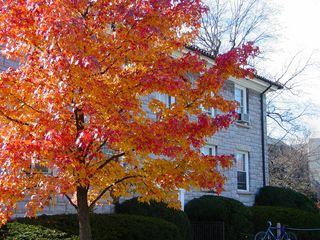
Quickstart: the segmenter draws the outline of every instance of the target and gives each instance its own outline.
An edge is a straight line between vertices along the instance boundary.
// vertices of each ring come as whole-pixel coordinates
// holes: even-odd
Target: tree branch
[[[73,202],[70,197],[66,194],[64,194],[64,195],[68,200],[73,207],[77,210],[78,208],[79,207],[75,204]]]
[[[36,109],[30,105],[28,104],[24,101],[11,93],[10,92],[11,97],[12,95],[13,97],[24,105],[37,112],[43,114],[41,113],[45,113],[44,112],[37,109]]]
[[[93,208],[97,201],[99,201],[103,195],[117,184],[118,184],[128,179],[133,178],[141,177],[142,176],[138,176],[134,175],[136,176],[127,176],[120,179],[115,182],[104,189],[90,204],[89,207],[91,209]]]
[[[98,171],[102,169],[109,163],[113,160],[125,155],[124,151],[123,153],[117,154],[118,155],[114,155],[107,159],[98,167],[97,167],[96,171]],[[92,173],[87,177],[91,178],[94,174],[95,173]]]
[[[90,9],[93,5],[93,2],[90,2],[84,12],[82,13],[81,14],[84,19],[86,18],[88,14]]]
[[[29,126],[30,126],[30,124],[19,120],[17,119],[15,119],[7,115],[2,111],[0,109],[0,115],[1,115],[7,119],[8,120],[22,125]]]

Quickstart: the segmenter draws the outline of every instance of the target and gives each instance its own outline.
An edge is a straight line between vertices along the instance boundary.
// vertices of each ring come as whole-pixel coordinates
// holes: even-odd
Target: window
[[[240,152],[240,151],[236,153],[236,157],[237,175],[237,188],[238,190],[249,191],[249,169],[248,156],[248,152]]]
[[[202,105],[200,106],[202,111],[203,112],[212,117],[216,116],[215,115],[215,113],[214,108],[204,108]]]
[[[208,156],[212,156],[216,155],[217,151],[217,147],[215,146],[204,146],[206,147],[202,147],[200,150],[202,154]]]
[[[42,165],[38,164],[34,164],[34,166],[32,166],[32,169],[37,170],[35,171],[41,173],[45,175],[50,175],[51,173],[51,171],[46,167]]]
[[[235,85],[235,91],[234,93],[235,99],[238,103],[239,101],[239,106],[236,111],[240,114],[247,114],[247,93],[246,88],[243,87],[238,85]]]
[[[235,110],[238,114],[239,118],[238,117],[238,122],[246,124],[249,124],[250,122],[250,121],[248,113],[248,105],[247,98],[248,94],[247,89],[241,86],[235,85],[235,93],[234,91],[235,100],[239,103],[239,107]]]
[[[206,156],[213,156],[217,155],[217,146],[208,145],[203,147],[200,150],[201,153]],[[211,189],[201,188],[201,192],[206,193],[217,193]]]
[[[51,175],[53,174],[52,170],[37,161],[33,159],[30,166],[30,171],[26,171],[26,172],[28,175],[32,173],[40,173],[46,175]]]
[[[157,93],[157,99],[161,101],[166,104],[166,107],[170,108],[172,105],[173,104],[175,103],[175,97],[170,96],[166,94],[163,94]]]

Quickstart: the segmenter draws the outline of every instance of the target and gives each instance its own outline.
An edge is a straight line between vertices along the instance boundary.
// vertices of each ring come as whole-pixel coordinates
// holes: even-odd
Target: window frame
[[[156,99],[162,102],[166,105],[167,108],[169,108],[176,102],[176,98],[170,95],[166,94],[162,94],[157,92],[156,97]]]
[[[239,107],[236,110],[237,113],[240,114],[248,114],[248,108],[247,103],[248,105],[247,98],[247,88],[244,87],[237,84],[235,84],[234,87],[234,100],[238,102],[239,103]],[[239,102],[236,98],[236,92],[238,88],[241,91],[243,91],[243,95],[242,98],[243,96],[242,102],[243,100],[243,105],[241,105],[241,102]],[[244,110],[242,111],[241,112],[241,107]],[[241,99],[239,100],[241,101]]]
[[[217,145],[213,145],[210,144],[206,145],[200,148],[200,152],[205,156],[216,156],[218,152],[218,147]],[[207,193],[211,193],[215,194],[217,193],[209,189],[200,188],[200,191],[207,194]],[[209,154],[205,154],[203,150],[205,148],[209,148]]]
[[[217,146],[215,145],[206,145],[202,147],[201,146],[200,151],[201,153],[206,156],[216,156],[217,154]],[[204,148],[209,148],[209,154],[205,154],[203,151]]]
[[[250,188],[250,182],[249,175],[250,177],[249,160],[249,152],[245,151],[238,151],[237,149],[235,158],[236,162],[237,180],[237,191],[244,192],[249,192]],[[238,181],[238,172],[246,173],[246,189],[243,189],[239,188]],[[238,160],[237,155],[240,154],[243,156],[244,156],[244,163],[245,171],[240,171],[238,168]]]
[[[45,176],[52,176],[53,174],[53,173],[52,169],[49,168],[44,166],[37,162],[33,159],[32,159],[30,167],[30,173],[36,171],[36,172],[44,175]]]

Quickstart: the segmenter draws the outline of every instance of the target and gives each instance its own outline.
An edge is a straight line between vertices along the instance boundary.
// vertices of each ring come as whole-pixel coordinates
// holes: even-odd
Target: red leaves
[[[216,61],[217,67],[220,71],[219,70],[218,75],[221,75],[223,78],[225,74],[227,74],[233,76],[237,78],[253,77],[254,69],[252,68],[248,68],[247,64],[248,58],[258,56],[256,55],[260,52],[258,48],[252,45],[252,43],[247,43],[240,47],[236,48],[233,49],[226,53],[218,55]]]

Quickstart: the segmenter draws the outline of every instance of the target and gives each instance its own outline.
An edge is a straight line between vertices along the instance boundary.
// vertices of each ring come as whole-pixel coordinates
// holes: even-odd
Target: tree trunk
[[[88,206],[87,196],[88,192],[88,191],[85,187],[79,186],[77,188],[77,200],[78,210],[77,208],[78,213],[79,229],[80,240],[92,240],[91,228],[90,223],[90,213],[89,215],[90,210]]]

